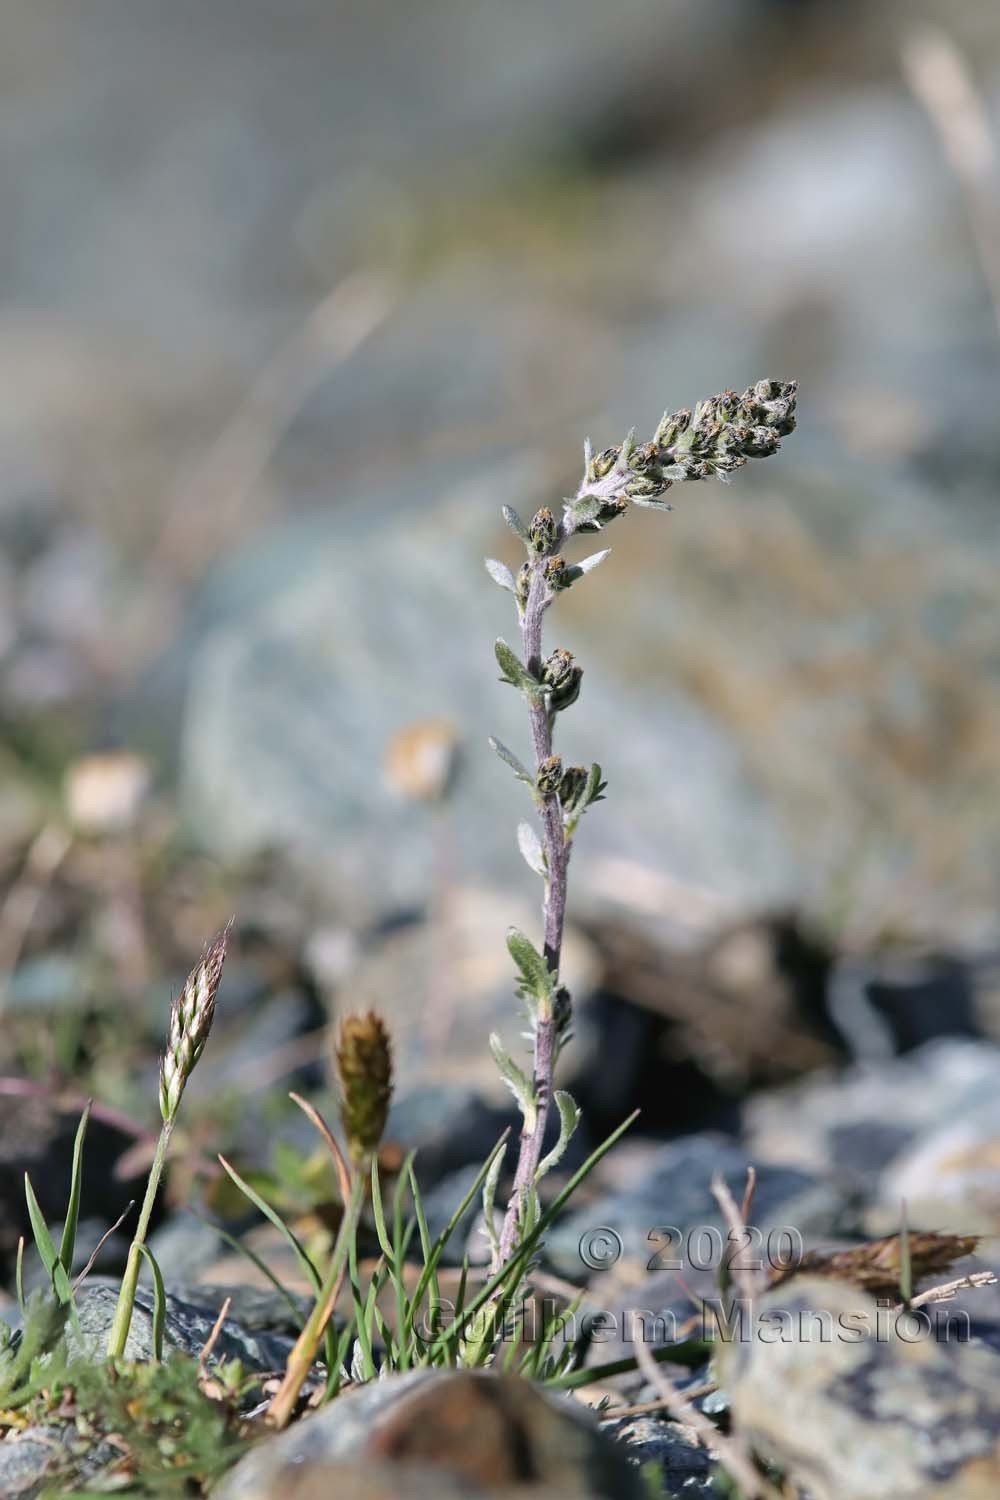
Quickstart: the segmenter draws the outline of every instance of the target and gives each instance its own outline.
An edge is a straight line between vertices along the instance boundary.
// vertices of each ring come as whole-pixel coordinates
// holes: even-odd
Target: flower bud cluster
[[[554,754],[541,763],[536,776],[536,790],[543,796],[557,796],[563,812],[567,816],[584,808],[590,786],[591,774],[586,768],[579,766],[564,767],[561,756]]]
[[[626,509],[629,502],[668,510],[662,498],[675,482],[703,480],[712,477],[724,479],[753,458],[768,457],[778,451],[781,439],[795,427],[796,383],[762,379],[739,395],[730,389],[698,403],[693,412],[687,409],[665,413],[650,442],[639,444],[632,432],[621,446],[587,454],[584,479],[578,497],[566,505],[565,522],[567,531],[596,530]]]

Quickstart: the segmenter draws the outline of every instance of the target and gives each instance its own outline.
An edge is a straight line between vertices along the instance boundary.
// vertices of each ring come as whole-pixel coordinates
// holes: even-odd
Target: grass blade
[[[51,1279],[56,1296],[61,1304],[68,1305],[73,1301],[72,1290],[64,1267],[56,1250],[27,1173],[24,1174],[25,1194],[31,1227],[37,1251],[47,1273]]]
[[[377,1268],[370,1281],[367,1296],[363,1303],[361,1296],[357,1258],[356,1237],[352,1237],[349,1249],[349,1275],[357,1327],[357,1340],[361,1353],[365,1380],[372,1380],[376,1374],[372,1346],[371,1330],[374,1317],[374,1299],[380,1287]]]
[[[412,1300],[414,1307],[418,1307],[431,1279],[435,1274],[442,1254],[461,1219],[479,1192],[499,1153],[505,1149],[510,1129],[503,1133],[484,1164],[470,1188],[447,1224],[436,1240],[430,1255],[426,1258],[423,1272],[418,1280]],[[467,1257],[462,1284],[464,1302],[465,1277],[468,1270]]]
[[[378,1242],[387,1263],[391,1266],[394,1256],[385,1219],[378,1166],[377,1155],[372,1158],[371,1177],[372,1201],[373,1214]]]
[[[403,1222],[403,1199],[407,1181],[407,1174],[413,1158],[411,1153],[398,1177],[394,1193],[393,1206],[393,1246],[394,1258],[391,1270],[395,1293],[398,1344],[397,1355],[397,1368],[402,1371],[410,1369],[409,1346],[407,1327],[412,1320],[413,1315],[406,1292],[403,1267],[407,1246],[412,1233],[412,1223],[404,1234]]]
[[[232,1249],[244,1256],[266,1278],[287,1304],[297,1327],[303,1322],[303,1315],[293,1296],[262,1258],[236,1237],[216,1224],[198,1214],[193,1210],[189,1210],[199,1221],[209,1227]]]
[[[166,1313],[166,1294],[162,1274],[155,1258],[147,1245],[143,1243],[140,1249],[150,1268],[153,1280],[154,1301],[152,1327],[153,1360],[162,1364]]]
[[[279,1232],[289,1245],[313,1289],[314,1294],[318,1299],[322,1286],[321,1279],[314,1264],[295,1234],[279,1215],[241,1176],[223,1156],[219,1154],[218,1159],[227,1174],[248,1199]]]
[[[604,1381],[613,1376],[634,1372],[639,1367],[636,1358],[626,1358],[602,1365],[576,1370],[547,1382],[550,1389],[571,1390]],[[659,1363],[677,1363],[693,1369],[705,1361],[711,1355],[712,1347],[708,1341],[701,1339],[692,1339],[651,1351],[654,1359]]]
[[[438,1321],[440,1302],[440,1285],[437,1273],[436,1261],[431,1262],[432,1248],[426,1216],[412,1161],[409,1164],[408,1173],[412,1198],[419,1232],[422,1257],[425,1269],[430,1264],[430,1275],[427,1281],[428,1299],[428,1316],[430,1329],[435,1329]],[[411,1330],[419,1310],[416,1291],[409,1310],[409,1325]],[[414,1344],[418,1336],[414,1333]]]
[[[15,1269],[15,1279],[16,1299],[23,1319],[26,1312],[26,1307],[23,1280],[23,1262],[25,1243],[25,1239],[22,1234],[18,1240]]]
[[[67,1206],[59,1252],[59,1259],[67,1275],[72,1274],[82,1189],[82,1164],[83,1146],[93,1104],[91,1099],[84,1108],[75,1137],[72,1160],[70,1195]]]

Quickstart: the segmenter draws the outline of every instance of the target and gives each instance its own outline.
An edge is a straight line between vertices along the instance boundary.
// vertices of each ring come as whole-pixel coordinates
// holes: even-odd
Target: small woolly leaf
[[[555,1146],[541,1161],[536,1171],[535,1179],[536,1183],[554,1167],[562,1158],[577,1127],[580,1117],[580,1111],[572,1097],[565,1091],[556,1090],[552,1096],[558,1110],[560,1122],[559,1136]]]
[[[501,760],[510,767],[518,778],[530,786],[534,787],[534,780],[522,763],[507,746],[492,735],[489,739],[490,746]]]
[[[499,1253],[499,1239],[494,1221],[494,1210],[496,1194],[505,1157],[503,1151],[497,1151],[494,1156],[482,1188],[482,1207],[485,1233],[494,1254]]]
[[[488,557],[484,559],[486,569],[495,582],[501,587],[513,593],[515,589],[515,581],[511,571],[503,562]]]
[[[523,691],[530,697],[537,698],[542,692],[541,684],[530,674],[513,651],[501,637],[495,642],[495,655],[503,675],[501,680]]]
[[[531,1081],[525,1073],[505,1050],[498,1036],[494,1032],[489,1039],[491,1051],[499,1071],[504,1082],[514,1096],[524,1118],[524,1131],[530,1134],[535,1129],[537,1108]]]
[[[634,493],[631,497],[633,503],[638,506],[665,512],[673,512],[674,506],[658,498],[643,497]],[[666,472],[672,476],[682,478],[687,476],[680,470],[675,476],[672,468]]]
[[[524,523],[514,508],[505,504],[502,508],[502,514],[505,521],[510,528],[526,546],[530,546],[530,539],[528,531]]]
[[[603,794],[607,786],[607,782],[601,780],[602,773],[601,766],[594,762],[591,767],[584,795],[584,804],[588,806],[603,799]]]
[[[564,567],[560,576],[560,587],[566,588],[597,566],[609,555],[611,549],[605,549],[600,552],[596,553],[585,559],[579,564]]]
[[[547,873],[545,855],[536,831],[528,822],[521,821],[518,826],[517,836],[519,849],[527,865],[536,873],[544,878]]]
[[[523,990],[540,1002],[550,1000],[554,989],[554,977],[544,957],[538,953],[528,938],[514,927],[508,929],[507,940],[508,949],[521,975]]]
[[[573,529],[578,529],[582,526],[598,525],[602,502],[598,496],[590,494],[585,495],[566,506],[566,511],[573,524]]]

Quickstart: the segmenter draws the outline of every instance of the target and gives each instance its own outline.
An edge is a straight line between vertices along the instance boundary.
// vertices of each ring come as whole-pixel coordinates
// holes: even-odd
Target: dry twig
[[[663,1406],[681,1426],[689,1430],[701,1445],[714,1456],[740,1487],[744,1500],[782,1500],[780,1493],[756,1468],[748,1453],[744,1452],[734,1439],[723,1436],[707,1416],[694,1406],[688,1396],[677,1389],[645,1343],[636,1344],[636,1356],[639,1367],[660,1392]]]

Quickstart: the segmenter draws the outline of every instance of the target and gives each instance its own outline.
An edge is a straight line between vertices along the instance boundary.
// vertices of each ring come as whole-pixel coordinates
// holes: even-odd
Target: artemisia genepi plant
[[[590,1171],[623,1134],[627,1120],[579,1166],[543,1210],[538,1185],[565,1152],[580,1115],[569,1094],[552,1089],[556,1063],[570,1036],[572,1003],[560,971],[570,853],[580,819],[606,790],[600,766],[566,766],[552,745],[557,718],[579,698],[583,671],[568,649],[542,650],[543,622],[553,601],[609,555],[606,549],[573,563],[563,553],[575,536],[599,532],[634,505],[670,511],[665,495],[675,483],[728,478],[751,459],[771,456],[795,424],[796,384],[762,380],[740,395],[729,391],[663,417],[649,442],[639,443],[632,432],[621,445],[595,454],[587,444],[582,482],[557,513],[542,507],[526,526],[510,506],[502,514],[525,547],[525,559],[516,571],[488,558],[490,576],[513,595],[521,639],[520,656],[502,639],[495,646],[502,677],[526,702],[531,746],[530,768],[495,739],[492,746],[530,791],[537,821],[518,825],[519,849],[543,884],[541,945],[514,929],[506,937],[533,1043],[530,1069],[522,1068],[492,1036],[492,1053],[518,1104],[522,1120],[513,1184],[502,1216],[494,1210],[506,1154],[501,1137],[443,1231],[431,1238],[411,1155],[398,1174],[391,1204],[383,1200],[377,1151],[392,1095],[391,1041],[377,1015],[347,1016],[340,1026],[336,1063],[344,1152],[314,1105],[293,1095],[328,1144],[339,1181],[344,1213],[326,1266],[318,1267],[272,1206],[221,1156],[223,1168],[251,1202],[284,1236],[310,1284],[314,1298],[269,1411],[270,1422],[280,1427],[303,1411],[308,1382],[321,1381],[320,1399],[333,1399],[345,1382],[361,1382],[395,1369],[496,1363],[563,1388],[590,1382],[603,1372],[577,1369],[577,1351],[559,1336],[577,1304],[548,1319],[533,1343],[507,1336],[525,1301],[529,1272],[549,1226]],[[209,1037],[226,951],[228,928],[208,945],[173,1004],[159,1079],[160,1132],[105,1351],[116,1370],[126,1353],[141,1264],[148,1263],[154,1283],[153,1356],[162,1358],[167,1307],[162,1277],[146,1239],[183,1093]],[[76,1323],[75,1299],[90,1264],[71,1282],[81,1198],[82,1161],[89,1106],[79,1124],[61,1243],[57,1249],[29,1181],[24,1184],[35,1245],[50,1280],[55,1320],[44,1323],[45,1346],[58,1342],[66,1318]],[[464,1215],[481,1192],[492,1263],[483,1280],[465,1262],[456,1301],[447,1309],[438,1270]],[[382,1255],[366,1286],[360,1273],[357,1230],[369,1207]],[[0,1390],[8,1389],[25,1362],[0,1350]],[[381,1310],[382,1293],[393,1295],[396,1317],[388,1320]],[[22,1241],[17,1260],[17,1291],[23,1309]],[[349,1292],[347,1318],[334,1317],[342,1290]],[[544,1152],[553,1105],[560,1127]],[[414,1284],[406,1269],[415,1254],[422,1266]]]
[[[557,597],[601,563],[611,549],[599,550],[575,564],[562,555],[575,535],[599,532],[634,505],[667,511],[672,508],[663,497],[675,482],[727,479],[751,459],[772,456],[795,424],[796,384],[764,379],[739,395],[730,390],[698,403],[696,409],[665,413],[649,442],[638,443],[634,429],[621,445],[595,454],[586,444],[583,477],[576,495],[564,502],[559,513],[542,507],[526,526],[514,510],[504,506],[503,517],[525,547],[526,559],[515,573],[500,560],[485,560],[492,579],[513,595],[521,639],[520,656],[501,638],[494,648],[503,680],[524,695],[532,749],[529,769],[500,741],[491,740],[494,750],[531,792],[539,825],[519,824],[518,843],[528,865],[543,881],[541,950],[519,931],[510,930],[506,941],[519,975],[518,986],[534,1048],[530,1075],[504,1049],[495,1034],[490,1043],[501,1074],[515,1096],[523,1121],[513,1185],[499,1229],[494,1222],[494,1205],[503,1159],[499,1155],[484,1186],[484,1214],[495,1274],[509,1262],[539,1219],[538,1187],[542,1178],[560,1160],[578,1123],[579,1111],[568,1093],[552,1090],[555,1065],[570,1035],[572,1001],[560,974],[570,852],[581,817],[606,790],[600,766],[566,766],[552,744],[557,717],[578,700],[583,672],[570,651],[560,646],[545,655],[542,640],[544,616]],[[541,1154],[552,1103],[559,1115],[559,1134],[547,1155]]]

